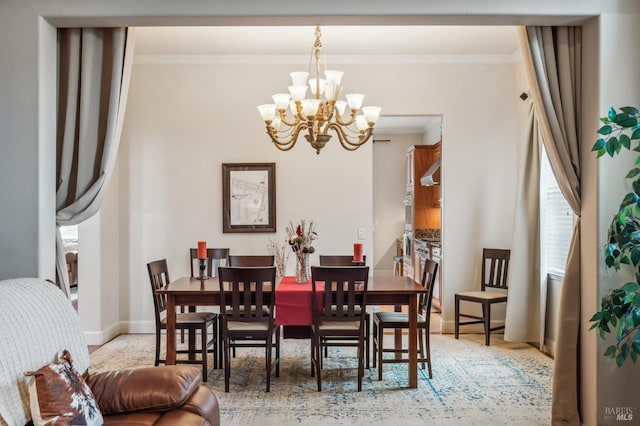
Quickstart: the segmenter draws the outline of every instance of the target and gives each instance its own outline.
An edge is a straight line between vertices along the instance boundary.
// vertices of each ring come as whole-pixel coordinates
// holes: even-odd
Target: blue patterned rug
[[[419,389],[407,389],[407,364],[384,364],[383,380],[379,382],[376,369],[365,370],[362,393],[357,391],[355,348],[331,348],[323,370],[323,391],[317,392],[315,378],[310,376],[309,340],[282,340],[280,378],[272,377],[271,392],[265,393],[264,355],[261,349],[240,349],[236,358],[232,360],[230,392],[224,393],[224,378],[222,370],[211,370],[206,385],[215,390],[220,402],[222,425],[369,425],[373,423],[383,425],[550,425],[552,360],[529,345],[504,342],[500,336],[492,337],[491,347],[484,346],[482,335],[462,335],[458,341],[451,335],[432,335],[433,379],[429,380],[420,368]],[[154,351],[154,335],[120,335],[93,353],[91,368],[97,371],[153,365]]]

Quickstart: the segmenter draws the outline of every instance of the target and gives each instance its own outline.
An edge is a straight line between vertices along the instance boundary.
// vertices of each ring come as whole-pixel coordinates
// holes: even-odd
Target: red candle
[[[206,241],[198,241],[198,259],[206,259],[207,257]]]
[[[363,260],[363,244],[358,242],[355,242],[353,246],[354,253],[353,258],[354,256],[354,262],[362,262]]]

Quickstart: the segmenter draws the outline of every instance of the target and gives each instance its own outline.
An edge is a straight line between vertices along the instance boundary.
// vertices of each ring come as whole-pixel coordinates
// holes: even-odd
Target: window
[[[542,153],[540,184],[541,198],[541,229],[542,259],[548,274],[564,275],[566,262],[573,230],[574,215],[559,188],[544,149]]]
[[[65,247],[65,251],[77,251],[78,241],[78,225],[73,225],[71,226],[61,226],[60,229],[63,242],[63,246]]]

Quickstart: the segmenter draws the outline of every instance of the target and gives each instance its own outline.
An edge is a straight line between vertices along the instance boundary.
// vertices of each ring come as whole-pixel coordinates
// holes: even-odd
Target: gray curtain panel
[[[125,109],[133,46],[132,32],[124,28],[74,28],[58,30],[58,44],[59,48],[58,71],[57,173],[56,202],[57,246],[56,260],[57,280],[61,288],[69,295],[69,286],[63,247],[59,227],[78,224],[95,214],[100,207],[115,163]]]
[[[552,424],[580,425],[579,388],[579,346],[581,289],[580,268],[580,213],[581,209],[580,186],[580,146],[577,130],[580,126],[581,84],[581,27],[528,27],[520,29],[521,47],[543,142],[548,154],[551,166],[561,191],[577,218],[575,225],[562,286],[554,366],[552,412]]]
[[[540,240],[539,236],[540,226],[540,163],[541,143],[533,103],[528,99],[529,112],[523,150],[520,156],[517,200],[516,204],[511,257],[509,271],[509,291],[506,312],[504,340],[514,342],[540,342],[540,347],[544,339],[544,314],[546,295],[546,286],[541,286],[540,275]]]

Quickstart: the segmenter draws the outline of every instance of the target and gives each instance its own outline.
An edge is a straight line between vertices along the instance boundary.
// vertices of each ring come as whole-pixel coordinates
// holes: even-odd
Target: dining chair
[[[365,266],[363,265],[358,265],[353,263],[353,255],[319,255],[319,262],[320,266]],[[370,369],[370,326],[371,320],[369,312],[365,312],[365,344],[366,350],[365,354],[366,364],[366,368]],[[324,351],[324,356],[328,357],[328,347],[337,347],[342,346],[340,341],[345,339],[336,338],[331,341],[323,341]],[[363,255],[363,262],[366,266],[366,255]]]
[[[216,347],[217,325],[216,314],[205,312],[176,313],[176,330],[186,330],[190,333],[195,333],[199,330],[201,334],[201,343],[200,347],[201,359],[199,360],[194,359],[196,350],[190,347],[188,350],[176,350],[176,354],[189,354],[189,360],[177,359],[175,363],[196,364],[202,364],[202,369],[203,381],[207,382],[207,369],[208,347],[213,346],[212,350],[214,365],[218,364]],[[166,360],[160,358],[160,343],[161,331],[166,329],[166,296],[157,293],[156,290],[168,285],[170,281],[166,259],[161,259],[147,264],[148,271],[154,303],[156,330],[155,355],[155,366],[166,363]],[[213,333],[213,338],[208,340],[208,327],[212,325]]]
[[[365,312],[368,283],[369,267],[365,266],[311,266],[312,280],[312,306],[317,308],[312,309],[311,369],[312,376],[316,375],[318,392],[322,389],[321,371],[322,367],[322,350],[323,342],[337,337],[342,339],[341,346],[350,346],[357,347],[358,371],[358,391],[362,391],[362,379],[364,375],[365,335]],[[318,297],[321,297],[321,304],[318,303]],[[323,291],[316,293],[322,287]]]
[[[231,341],[237,348],[248,347],[265,347],[266,392],[270,392],[271,378],[271,373],[275,365],[275,376],[279,378],[280,362],[280,327],[275,325],[274,307],[276,280],[276,266],[268,267],[219,267],[218,279],[220,284],[223,346],[224,350],[224,362],[225,392],[229,392],[231,348]],[[275,348],[275,358],[272,357]]]
[[[205,275],[212,277],[217,276],[217,271],[219,266],[227,266],[230,248],[207,248],[206,250]],[[190,271],[191,277],[199,276],[199,269],[198,248],[190,248]],[[217,359],[222,363],[222,348],[221,343],[222,339],[221,332],[220,316],[216,313],[217,329],[218,334],[216,339],[218,354],[216,362],[214,364],[214,368],[218,368]],[[181,342],[184,343],[184,330],[181,330]],[[195,311],[195,307],[190,307],[189,311]],[[181,305],[181,312],[184,312],[185,307]]]
[[[418,316],[417,320],[418,324],[419,360],[422,364],[422,369],[425,370],[425,362],[428,369],[428,378],[432,379],[432,369],[430,351],[430,315],[433,292],[438,267],[438,263],[429,259],[425,259],[421,279],[421,285],[428,291],[419,295]],[[373,349],[374,353],[373,366],[376,367],[376,359],[377,357],[378,378],[382,381],[382,369],[383,363],[409,363],[409,358],[395,358],[386,359],[382,357],[384,353],[408,353],[408,349],[399,348],[395,349],[384,347],[384,329],[409,329],[409,314],[405,312],[376,312],[373,317]]]
[[[490,332],[504,329],[505,325],[491,327],[491,306],[497,303],[507,303],[508,282],[507,279],[510,256],[510,250],[506,249],[498,249],[484,248],[482,257],[481,278],[481,290],[455,293],[455,338],[459,339],[459,329],[460,325],[478,324],[484,324],[485,343],[486,347],[490,345]],[[481,304],[482,308],[482,316],[460,312],[460,305],[462,301]],[[460,322],[460,317],[475,319],[472,321]],[[500,291],[487,291],[487,287],[497,289]]]
[[[264,267],[273,266],[275,263],[275,256],[271,255],[230,255],[228,259],[228,266],[235,267]]]

